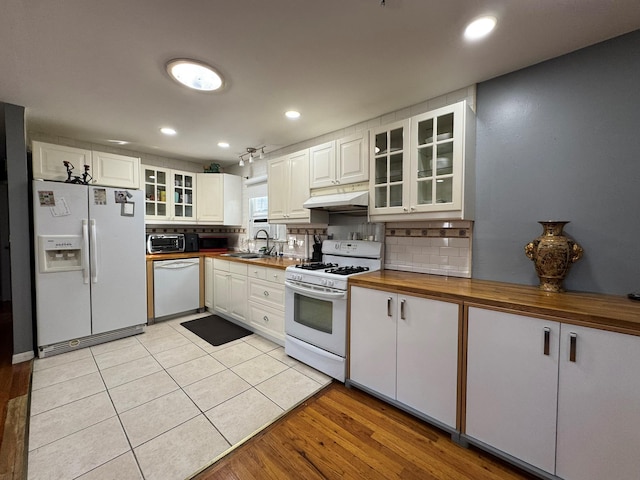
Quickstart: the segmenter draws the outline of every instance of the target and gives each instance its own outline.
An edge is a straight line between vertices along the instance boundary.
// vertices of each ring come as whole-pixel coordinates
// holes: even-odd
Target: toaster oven
[[[169,253],[184,252],[185,248],[185,241],[184,234],[150,234],[147,238],[147,252],[150,254]]]

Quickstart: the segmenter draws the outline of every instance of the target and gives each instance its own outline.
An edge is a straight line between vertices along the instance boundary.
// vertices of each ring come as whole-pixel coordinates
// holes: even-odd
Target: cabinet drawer
[[[249,287],[249,300],[254,301],[283,310],[284,308],[284,297],[285,293],[284,286],[262,280],[251,279]]]
[[[217,270],[222,271],[229,272],[230,268],[230,262],[225,260],[214,258],[214,269]]]
[[[229,264],[229,269],[230,273],[240,275],[246,276],[247,274],[248,269],[248,265],[243,263],[235,262],[228,262]]]
[[[284,339],[284,315],[283,311],[268,307],[256,302],[252,301],[249,304],[249,312],[251,324],[259,330],[265,330],[276,336],[277,338]]]
[[[261,280],[265,280],[271,282],[279,284],[284,285],[285,277],[285,271],[280,269],[271,268],[252,265],[248,267],[247,273],[249,277]]]

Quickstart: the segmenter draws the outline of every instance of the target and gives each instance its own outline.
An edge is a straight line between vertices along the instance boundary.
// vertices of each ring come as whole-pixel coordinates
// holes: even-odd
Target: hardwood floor
[[[0,479],[4,480],[19,479],[25,478],[26,466],[25,441],[28,398],[32,361],[12,365],[12,355],[13,351],[11,305],[7,302],[2,302],[0,308]]]
[[[449,435],[365,393],[335,382],[302,405],[194,478],[198,480],[335,479],[498,480],[535,479],[476,449],[465,449],[453,443]]]

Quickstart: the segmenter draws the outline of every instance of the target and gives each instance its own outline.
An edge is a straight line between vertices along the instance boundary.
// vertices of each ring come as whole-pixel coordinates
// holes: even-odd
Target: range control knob
[[[327,279],[322,279],[322,282],[321,282],[323,286],[332,287],[334,283],[333,280]]]

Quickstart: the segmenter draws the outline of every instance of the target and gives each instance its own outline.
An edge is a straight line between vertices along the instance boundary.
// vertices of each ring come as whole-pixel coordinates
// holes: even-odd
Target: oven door
[[[342,357],[346,357],[346,329],[347,307],[347,292],[323,287],[317,287],[290,281],[285,281],[285,330],[286,334]]]

